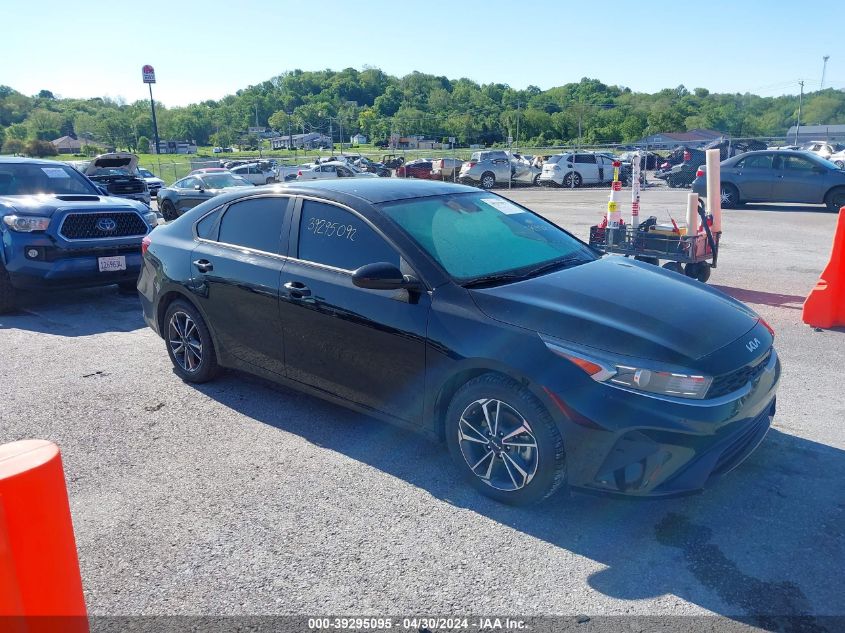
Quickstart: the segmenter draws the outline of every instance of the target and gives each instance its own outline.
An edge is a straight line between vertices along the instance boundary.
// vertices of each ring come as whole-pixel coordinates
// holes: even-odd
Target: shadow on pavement
[[[742,302],[777,307],[801,310],[805,300],[805,296],[792,295],[776,293],[711,284],[711,287],[717,289]]]
[[[131,332],[145,327],[137,294],[119,291],[116,285],[97,288],[30,292],[20,293],[17,298],[18,308],[13,312],[0,315],[0,330],[16,329],[68,337],[87,336],[107,332]]]
[[[432,496],[607,566],[585,580],[593,590],[620,600],[636,600],[671,594],[713,612],[751,623],[770,631],[830,631],[820,616],[845,614],[842,571],[845,560],[845,493],[840,483],[845,479],[845,451],[773,429],[753,456],[703,494],[674,500],[625,500],[561,493],[533,508],[510,508],[485,499],[463,482],[444,445],[322,401],[242,374],[230,373],[216,382],[197,387],[201,392],[244,415],[371,466],[429,492]]]

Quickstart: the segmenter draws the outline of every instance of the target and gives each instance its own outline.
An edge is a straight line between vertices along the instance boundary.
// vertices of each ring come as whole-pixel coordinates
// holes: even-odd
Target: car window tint
[[[230,205],[221,220],[218,241],[220,242],[272,253],[281,253],[281,232],[288,203],[288,198],[274,196],[247,199]]]
[[[583,154],[581,155],[576,155],[575,160],[576,163],[580,163],[595,164],[596,162],[596,157],[593,155]]]
[[[299,232],[298,249],[298,258],[346,270],[354,270],[364,265],[379,262],[388,262],[399,266],[399,257],[396,251],[362,219],[346,210],[337,206],[310,200],[303,201]]]
[[[811,160],[802,157],[794,156],[787,156],[784,161],[784,168],[793,171],[810,171],[814,169],[815,165]]]
[[[221,212],[220,208],[202,218],[196,225],[196,233],[199,238],[215,241],[217,240],[217,221],[219,218]]]
[[[764,154],[762,155],[758,155],[750,156],[744,159],[743,164],[737,164],[737,167],[752,169],[771,169],[773,156],[770,154]]]

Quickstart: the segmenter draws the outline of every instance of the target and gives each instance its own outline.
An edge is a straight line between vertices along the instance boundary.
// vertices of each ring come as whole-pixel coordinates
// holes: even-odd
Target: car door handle
[[[198,259],[193,262],[193,264],[200,272],[205,273],[209,272],[213,270],[213,264],[209,261],[205,259]]]
[[[288,291],[292,299],[299,299],[311,296],[311,291],[306,285],[300,282],[291,281],[284,284],[284,288]]]

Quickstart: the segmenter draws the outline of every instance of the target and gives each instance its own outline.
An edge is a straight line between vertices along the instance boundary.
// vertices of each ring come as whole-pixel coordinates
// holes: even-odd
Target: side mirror
[[[409,275],[403,275],[395,265],[385,262],[379,262],[362,266],[353,273],[352,278],[353,285],[362,288],[376,290],[418,289],[421,285],[417,279]]]
[[[194,189],[201,192],[202,191],[204,190],[202,185],[198,184],[194,186]]]

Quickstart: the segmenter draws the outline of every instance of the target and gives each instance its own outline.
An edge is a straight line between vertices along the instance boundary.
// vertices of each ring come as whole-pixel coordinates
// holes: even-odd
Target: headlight
[[[640,367],[629,364],[620,364],[612,360],[573,350],[543,337],[543,341],[551,351],[573,363],[597,382],[609,385],[642,392],[679,398],[696,399],[704,399],[713,381],[713,377],[671,369],[662,369],[654,367]]]
[[[24,232],[43,231],[47,229],[50,223],[51,218],[47,217],[33,216],[24,216],[8,215],[3,217],[3,221],[11,230],[19,232]]]
[[[154,227],[158,224],[158,217],[156,213],[151,211],[152,212],[145,213],[143,217],[149,226]]]

